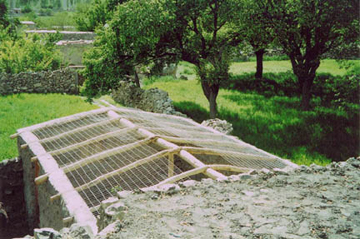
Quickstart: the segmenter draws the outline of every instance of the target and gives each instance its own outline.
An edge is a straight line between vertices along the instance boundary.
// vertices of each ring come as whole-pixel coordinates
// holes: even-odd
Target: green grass
[[[333,75],[343,75],[348,71],[345,69],[340,67],[336,60],[326,59],[322,60],[319,68],[316,73],[329,73]],[[281,72],[292,71],[292,67],[290,61],[264,61],[263,66],[264,64],[264,73],[277,73]],[[239,74],[252,72],[256,72],[256,62],[237,62],[230,65],[230,72],[234,74]],[[360,65],[360,60],[351,60],[351,62],[358,66]]]
[[[55,94],[20,94],[18,95],[0,96],[0,161],[5,159],[12,158],[18,155],[16,144],[16,140],[12,140],[8,137],[16,132],[17,129],[29,126],[57,118],[70,115],[81,112],[98,108],[97,106],[86,103],[84,101],[81,97],[75,96]]]
[[[284,158],[290,158],[294,163],[309,165],[313,163],[321,165],[325,165],[331,162],[331,159],[318,152],[327,152],[326,145],[328,145],[334,150],[331,144],[336,144],[333,139],[346,140],[347,135],[338,135],[339,130],[342,132],[343,125],[339,125],[338,129],[334,125],[333,118],[347,119],[347,112],[328,112],[327,109],[321,108],[316,109],[316,112],[304,112],[299,109],[300,99],[296,97],[283,97],[277,96],[269,98],[255,93],[246,93],[230,90],[220,90],[218,100],[219,118],[225,119],[232,123],[234,128],[233,134],[243,140],[269,152]],[[168,92],[177,109],[197,121],[200,122],[208,118],[208,102],[203,94],[199,82],[192,80],[186,81],[178,80],[166,81],[158,80],[146,85],[145,88],[152,88],[156,87]],[[346,151],[347,143],[338,148],[339,151]],[[344,125],[346,126],[347,121],[343,119]],[[339,158],[336,160],[342,160],[345,158]],[[329,129],[324,131],[324,127]]]

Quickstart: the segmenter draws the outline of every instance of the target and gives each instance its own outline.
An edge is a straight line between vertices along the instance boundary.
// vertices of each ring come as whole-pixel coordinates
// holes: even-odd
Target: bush
[[[49,8],[41,8],[39,11],[39,15],[42,16],[52,16],[53,14],[52,10]]]
[[[29,4],[28,4],[24,6],[21,10],[22,13],[28,13],[33,12],[33,11]]]
[[[15,40],[8,39],[1,42],[0,45],[0,72],[12,73],[27,72],[32,72],[48,70],[52,70],[59,69],[61,66],[63,58],[59,50],[56,49],[54,42],[59,39],[54,35],[46,37],[39,37],[38,35],[34,35],[29,38],[20,37],[19,39]]]

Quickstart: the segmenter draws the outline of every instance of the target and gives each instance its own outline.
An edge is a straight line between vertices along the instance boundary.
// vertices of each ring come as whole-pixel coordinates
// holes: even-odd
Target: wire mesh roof
[[[111,196],[115,191],[143,189],[188,179],[197,179],[204,177],[223,179],[230,174],[244,172],[251,169],[271,168],[283,168],[289,165],[286,161],[239,140],[198,124],[190,119],[175,116],[151,113],[125,108],[114,108],[110,107],[62,118],[19,130],[18,133],[31,132],[44,149],[44,151],[53,158],[90,209],[96,215],[100,202]],[[41,155],[34,155],[34,160]]]

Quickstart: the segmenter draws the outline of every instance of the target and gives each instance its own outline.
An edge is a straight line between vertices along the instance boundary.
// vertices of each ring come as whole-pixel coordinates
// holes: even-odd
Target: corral
[[[206,177],[225,181],[229,175],[265,168],[269,169],[291,167],[295,165],[261,150],[238,139],[218,132],[210,128],[202,126],[191,120],[182,117],[150,113],[132,109],[109,107],[58,119],[21,129],[12,137],[18,137],[19,152],[23,162],[24,174],[25,199],[27,208],[29,227],[51,227],[58,229],[67,226],[74,222],[87,226],[89,233],[93,235],[97,233],[96,222],[100,203],[120,190],[144,190],[155,189],[163,185],[189,179],[200,179]]]

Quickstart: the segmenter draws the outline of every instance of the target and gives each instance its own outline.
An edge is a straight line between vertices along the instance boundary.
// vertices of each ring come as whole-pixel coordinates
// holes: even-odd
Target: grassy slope
[[[86,103],[80,97],[67,95],[53,94],[19,94],[21,95],[0,96],[0,161],[4,159],[15,157],[17,155],[16,140],[12,140],[8,137],[12,134],[15,133],[17,129],[25,127],[57,118],[89,110],[98,108],[97,106]]]

